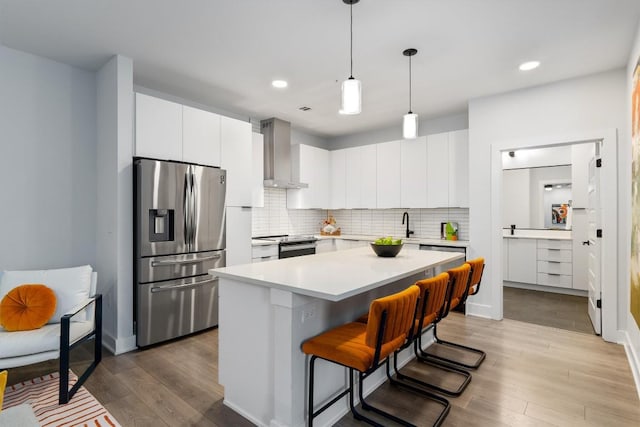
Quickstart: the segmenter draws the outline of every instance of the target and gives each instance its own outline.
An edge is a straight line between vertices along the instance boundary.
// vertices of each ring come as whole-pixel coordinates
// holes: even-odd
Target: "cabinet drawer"
[[[572,260],[572,250],[559,249],[541,248],[537,248],[537,261],[548,261],[571,262]]]
[[[537,261],[537,273],[546,273],[568,275],[572,275],[572,263],[551,261]]]
[[[543,239],[542,239],[538,239],[537,244],[538,248],[564,249],[571,250],[572,248],[572,241],[570,240]]]
[[[279,247],[276,243],[273,245],[268,245],[252,246],[252,259],[267,257],[272,256],[278,257]]]
[[[538,273],[538,280],[537,284],[540,285],[553,286],[567,288],[572,288],[572,276],[570,275],[553,274],[545,273]]]
[[[272,256],[267,255],[260,257],[255,258],[257,257],[252,258],[252,263],[256,263],[279,259],[279,257],[276,253],[276,255],[270,255]]]

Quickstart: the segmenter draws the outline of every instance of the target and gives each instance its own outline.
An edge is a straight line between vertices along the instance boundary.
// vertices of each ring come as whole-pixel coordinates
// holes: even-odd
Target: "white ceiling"
[[[363,112],[357,116],[339,116],[340,82],[349,76],[349,7],[339,0],[0,0],[0,44],[96,71],[112,54],[121,54],[134,60],[134,83],[196,102],[261,119],[274,116],[290,121],[296,127],[327,138],[400,124],[401,117],[408,109],[408,61],[401,51],[412,46],[420,51],[413,59],[413,111],[425,118],[466,111],[468,99],[621,67],[626,64],[640,16],[640,0],[363,0],[354,6],[354,76],[363,83]],[[541,68],[525,74],[517,69],[518,63],[534,59],[542,61]],[[269,83],[277,77],[289,81],[288,89],[274,90]],[[313,108],[306,113],[298,110],[302,105]]]

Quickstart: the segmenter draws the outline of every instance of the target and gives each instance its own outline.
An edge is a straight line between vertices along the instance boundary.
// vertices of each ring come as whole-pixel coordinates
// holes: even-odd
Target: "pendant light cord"
[[[411,61],[411,56],[409,56],[409,114],[412,114],[412,107],[411,109],[412,101],[412,86]]]
[[[353,6],[353,2],[351,2],[350,5],[350,79],[353,79],[353,27],[353,15],[352,10]]]

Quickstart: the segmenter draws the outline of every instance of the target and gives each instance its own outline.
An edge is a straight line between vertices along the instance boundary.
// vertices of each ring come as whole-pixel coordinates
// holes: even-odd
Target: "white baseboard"
[[[624,331],[624,338],[623,343],[632,373],[636,387],[637,394],[640,398],[640,359],[639,355],[631,344],[631,341],[628,332]]]
[[[107,348],[109,351],[115,355],[126,353],[137,349],[136,342],[136,337],[137,336],[133,335],[129,337],[119,338],[114,338],[110,333],[103,331],[103,347]]]
[[[246,412],[244,411],[238,406],[232,402],[227,398],[223,398],[223,404],[231,409],[235,412],[239,414],[246,419],[250,421],[256,425],[262,427],[269,427],[269,426],[260,422],[260,420],[256,419],[252,416]]]
[[[473,303],[468,300],[465,304],[466,310],[466,314],[469,315],[490,319],[493,319],[492,312],[492,306],[490,305]]]

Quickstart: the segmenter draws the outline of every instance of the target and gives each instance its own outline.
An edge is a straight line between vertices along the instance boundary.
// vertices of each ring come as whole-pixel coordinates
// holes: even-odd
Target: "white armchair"
[[[26,271],[3,271],[0,277],[0,301],[11,289],[26,283],[40,283],[52,288],[56,295],[57,304],[55,313],[48,323],[41,328],[32,330],[10,332],[0,327],[0,370],[8,369],[54,359],[59,359],[60,382],[59,387],[59,404],[66,404],[89,376],[101,360],[102,352],[102,296],[96,293],[97,275],[89,265],[79,267],[50,270]],[[73,387],[69,388],[69,353],[73,348],[90,339],[94,339],[94,359],[88,368],[79,377]]]

